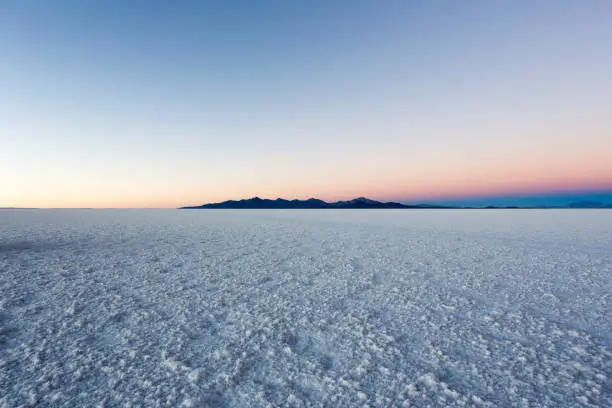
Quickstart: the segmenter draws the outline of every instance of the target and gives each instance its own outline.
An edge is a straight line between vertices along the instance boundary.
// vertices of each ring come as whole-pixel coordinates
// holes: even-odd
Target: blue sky
[[[612,3],[605,1],[419,1],[162,1],[8,1],[0,3],[0,141],[3,147],[0,163],[0,206],[169,207],[257,195],[267,197],[342,199],[358,196],[409,201],[441,197],[510,195],[571,190],[612,190],[612,78]]]

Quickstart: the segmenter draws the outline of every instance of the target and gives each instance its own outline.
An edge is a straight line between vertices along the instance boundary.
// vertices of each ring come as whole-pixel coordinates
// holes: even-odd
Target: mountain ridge
[[[238,200],[229,200],[218,203],[212,203],[195,206],[188,206],[178,208],[180,209],[388,209],[411,208],[447,208],[449,207],[424,205],[407,205],[395,202],[382,202],[361,197],[346,201],[327,202],[316,198],[311,198],[304,200],[289,200],[281,198],[271,199],[263,199],[259,197],[251,197],[253,198]]]
[[[607,204],[596,201],[590,201],[586,200],[568,203],[563,205],[502,206],[498,205],[476,206],[441,205],[435,204],[404,204],[396,202],[382,202],[362,197],[344,201],[328,202],[315,198],[309,198],[305,200],[299,200],[297,199],[289,200],[281,198],[271,199],[263,199],[259,197],[252,197],[252,198],[237,200],[231,200],[215,203],[211,203],[195,206],[189,206],[179,207],[179,209],[612,209],[612,204]]]

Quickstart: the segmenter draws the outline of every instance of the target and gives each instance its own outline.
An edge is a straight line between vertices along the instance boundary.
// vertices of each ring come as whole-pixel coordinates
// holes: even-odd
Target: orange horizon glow
[[[537,180],[527,183],[512,180],[494,185],[487,185],[486,180],[472,180],[468,186],[440,184],[434,185],[413,182],[412,187],[402,191],[386,189],[382,186],[359,189],[345,189],[343,193],[331,192],[320,189],[312,193],[289,192],[285,194],[269,191],[250,191],[242,194],[238,192],[232,193],[202,194],[199,198],[192,194],[186,194],[182,197],[159,197],[149,200],[144,200],[133,197],[112,198],[107,197],[93,201],[84,197],[76,197],[72,200],[66,197],[62,199],[54,198],[44,201],[27,201],[11,203],[0,203],[0,207],[35,208],[84,208],[103,209],[107,208],[128,209],[159,209],[172,208],[233,200],[249,199],[255,196],[266,199],[284,198],[289,200],[315,198],[330,202],[353,199],[361,196],[380,201],[413,202],[441,202],[459,199],[477,199],[483,197],[509,197],[526,195],[541,196],[560,194],[575,194],[612,191],[612,177],[601,182],[593,182],[547,183]]]
[[[265,168],[254,174],[240,172],[221,174],[216,177],[185,176],[175,180],[158,176],[146,180],[147,184],[124,176],[124,183],[115,182],[116,178],[101,176],[91,181],[73,177],[65,183],[41,176],[38,189],[15,178],[13,188],[9,185],[0,190],[0,207],[71,208],[171,208],[255,197],[268,198],[304,199],[313,197],[328,201],[346,200],[362,196],[382,201],[440,201],[466,197],[509,196],[524,194],[553,194],[559,192],[612,191],[612,173],[604,152],[597,154],[581,154],[579,159],[572,159],[569,154],[557,155],[557,161],[547,160],[545,155],[532,152],[530,157],[523,154],[523,162],[519,164],[507,159],[496,164],[491,160],[452,162],[453,156],[444,157],[445,167],[437,166],[433,160],[404,164],[396,157],[386,163],[374,161],[362,166],[361,175],[354,175],[355,165],[350,163],[341,168],[323,166],[293,178],[291,173],[269,176],[274,171]]]

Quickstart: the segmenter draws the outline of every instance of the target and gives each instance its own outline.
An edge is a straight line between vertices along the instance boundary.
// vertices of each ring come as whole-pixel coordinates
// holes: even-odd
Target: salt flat
[[[316,211],[130,210],[0,210],[0,406],[152,406],[297,406],[347,406],[612,407],[612,211],[550,210],[322,210]]]

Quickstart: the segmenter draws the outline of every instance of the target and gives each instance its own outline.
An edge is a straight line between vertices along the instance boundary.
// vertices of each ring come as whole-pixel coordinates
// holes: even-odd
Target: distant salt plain
[[[602,210],[188,210],[1,210],[0,215],[0,407],[36,406],[47,407],[178,407],[273,407],[409,407],[612,407],[612,211]]]

